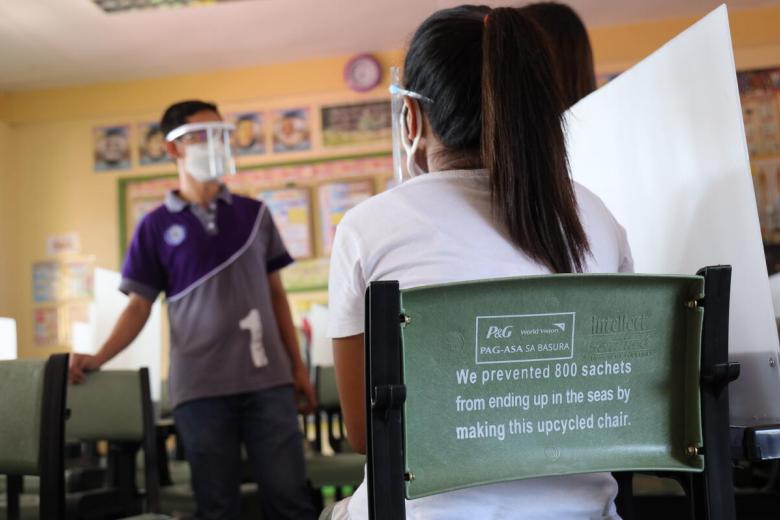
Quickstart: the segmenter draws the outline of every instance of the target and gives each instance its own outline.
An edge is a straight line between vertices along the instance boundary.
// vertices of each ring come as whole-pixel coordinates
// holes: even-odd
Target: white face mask
[[[177,142],[183,149],[183,155],[178,162],[179,168],[188,174],[195,180],[199,182],[205,182],[214,181],[228,174],[235,174],[236,170],[230,146],[230,138],[235,126],[219,121],[210,121],[198,123],[190,123],[182,125],[169,132],[166,136],[167,142]]]
[[[203,183],[216,180],[221,177],[227,174],[224,161],[219,160],[215,160],[212,168],[212,155],[210,152],[208,143],[196,143],[185,146],[184,169],[188,173],[196,180]],[[225,153],[220,153],[221,144],[216,144],[217,152],[213,155],[217,157],[222,157]]]
[[[404,149],[406,156],[407,171],[410,177],[414,178],[425,173],[415,159],[415,155],[422,136],[422,116],[421,111],[418,105],[414,103],[415,114],[417,122],[415,134],[411,141],[407,136],[406,127],[406,119],[408,107],[405,103],[400,115],[400,121],[401,143]]]

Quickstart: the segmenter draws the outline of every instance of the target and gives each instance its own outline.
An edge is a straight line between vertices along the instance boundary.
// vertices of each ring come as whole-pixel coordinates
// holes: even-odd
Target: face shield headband
[[[433,100],[420,94],[403,88],[400,82],[400,72],[398,67],[391,67],[391,84],[389,88],[391,98],[394,175],[398,183],[416,176],[422,173],[414,158],[422,135],[422,113],[419,106],[419,102],[433,103]],[[410,139],[406,121],[408,107],[403,98],[409,98],[415,101],[410,103],[414,108],[417,122],[415,135]]]
[[[214,122],[188,123],[171,130],[166,136],[166,140],[170,142],[178,142],[184,146],[184,166],[186,170],[192,177],[201,182],[212,181],[226,175],[232,175],[236,173],[235,161],[231,149],[231,135],[235,128],[232,124],[216,121]]]

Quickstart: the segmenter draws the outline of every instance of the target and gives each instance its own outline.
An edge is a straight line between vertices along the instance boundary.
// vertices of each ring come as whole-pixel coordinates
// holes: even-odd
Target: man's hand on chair
[[[102,366],[102,362],[94,355],[73,353],[70,357],[70,362],[68,379],[71,384],[78,384],[83,382],[86,378],[87,373],[93,371],[97,370]]]

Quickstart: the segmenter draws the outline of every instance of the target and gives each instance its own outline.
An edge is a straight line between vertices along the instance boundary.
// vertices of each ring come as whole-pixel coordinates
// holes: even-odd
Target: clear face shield
[[[184,168],[194,179],[200,182],[207,182],[214,181],[226,175],[232,175],[236,173],[235,161],[231,149],[231,140],[232,134],[235,129],[234,125],[218,121],[210,122],[190,123],[183,125],[169,132],[166,137],[167,141],[180,143],[184,148]]]
[[[419,103],[433,103],[433,100],[418,93],[407,90],[401,86],[399,67],[391,67],[391,84],[389,88],[391,98],[394,176],[397,182],[401,183],[424,172],[420,169],[415,160],[415,156],[422,134],[422,114]],[[410,133],[407,124],[407,103],[403,102],[406,97],[412,101],[408,104],[412,106],[416,113],[417,126],[415,135],[410,137]]]

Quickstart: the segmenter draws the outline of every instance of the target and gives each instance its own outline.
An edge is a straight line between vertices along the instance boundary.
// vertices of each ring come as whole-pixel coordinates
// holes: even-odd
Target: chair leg
[[[615,472],[611,475],[616,479],[618,486],[618,494],[615,500],[615,503],[618,514],[623,520],[634,520],[635,516],[633,506],[633,472]]]
[[[7,478],[6,488],[7,500],[7,516],[8,520],[19,520],[20,516],[20,495],[22,491],[23,477],[18,475],[8,475]]]

